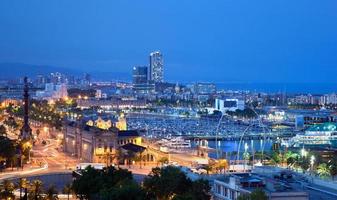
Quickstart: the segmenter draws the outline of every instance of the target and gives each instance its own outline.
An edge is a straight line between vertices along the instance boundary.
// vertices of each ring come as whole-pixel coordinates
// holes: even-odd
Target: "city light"
[[[310,158],[310,162],[311,166],[313,166],[315,161],[315,156],[313,154]]]
[[[302,157],[306,157],[308,153],[303,147],[301,150],[301,155]]]
[[[244,147],[245,153],[247,151],[249,146],[247,145],[249,144],[245,143]]]
[[[47,1],[39,6],[6,1],[1,8],[0,101],[0,199],[131,199],[200,199],[204,200],[271,199],[337,199],[337,59],[336,55],[337,15],[335,2],[270,1],[262,2],[246,1],[192,2],[184,3],[147,2],[97,2],[67,1],[66,10]]]

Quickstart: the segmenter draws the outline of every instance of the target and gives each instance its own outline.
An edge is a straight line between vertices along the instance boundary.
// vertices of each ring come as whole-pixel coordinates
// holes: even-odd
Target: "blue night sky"
[[[337,0],[211,0],[146,0],[142,1],[128,0],[32,0],[28,1],[16,0],[1,0],[0,5],[0,62],[16,62],[41,65],[50,65],[90,71],[113,72],[124,72],[131,73],[132,66],[148,64],[148,53],[154,50],[161,50],[165,60],[165,79],[173,81],[251,82],[294,83],[298,82],[337,83],[336,75],[337,71]]]

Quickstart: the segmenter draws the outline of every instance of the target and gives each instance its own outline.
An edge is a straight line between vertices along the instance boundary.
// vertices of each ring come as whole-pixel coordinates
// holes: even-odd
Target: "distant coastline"
[[[309,93],[314,95],[317,94],[324,94],[337,92],[337,83],[215,83],[218,89],[231,90],[248,90],[254,92],[254,91],[258,92],[275,93],[297,94],[304,93]]]

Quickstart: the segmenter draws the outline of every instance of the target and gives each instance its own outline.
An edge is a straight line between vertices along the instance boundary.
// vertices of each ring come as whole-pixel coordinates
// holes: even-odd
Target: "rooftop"
[[[123,131],[118,131],[118,137],[139,137],[140,135],[138,131],[136,130],[121,130]]]
[[[129,144],[126,144],[120,147],[120,148],[125,150],[134,152],[136,153],[143,152],[146,148],[142,146],[137,145],[132,143],[127,143]]]

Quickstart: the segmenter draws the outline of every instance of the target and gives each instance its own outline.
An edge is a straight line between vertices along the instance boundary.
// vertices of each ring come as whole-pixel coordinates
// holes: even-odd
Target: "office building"
[[[164,82],[164,76],[163,72],[164,68],[163,62],[163,58],[162,54],[158,51],[150,53],[150,66],[148,74],[149,76],[149,80],[155,83],[159,83]]]
[[[241,196],[247,195],[251,194],[254,190],[259,189],[265,191],[266,195],[269,200],[308,200],[310,195],[302,189],[293,189],[288,187],[281,181],[272,177],[268,177],[263,174],[255,174],[242,173],[238,174],[229,174],[215,180],[213,187],[213,200],[237,200]],[[288,179],[292,179],[291,174],[287,171],[283,171],[276,174]]]
[[[226,111],[230,111],[243,110],[245,109],[245,102],[242,100],[236,99],[232,99],[233,98],[229,99],[215,99],[215,110],[222,111],[220,112],[225,113]]]
[[[154,85],[149,82],[148,73],[148,67],[144,66],[137,66],[133,68],[133,87],[134,91],[141,93],[148,93],[154,90]]]
[[[212,94],[216,93],[216,88],[215,84],[211,83],[197,83],[193,85],[193,92],[196,94]]]

